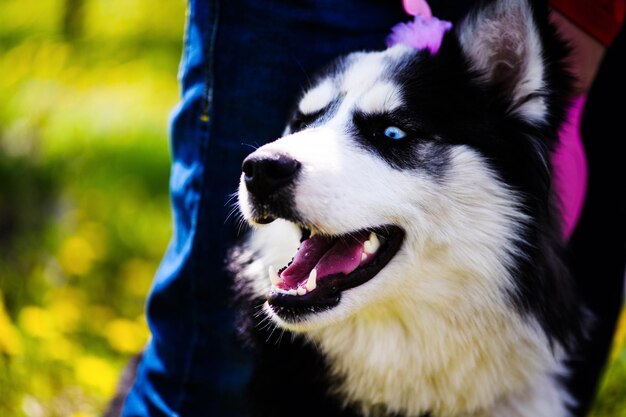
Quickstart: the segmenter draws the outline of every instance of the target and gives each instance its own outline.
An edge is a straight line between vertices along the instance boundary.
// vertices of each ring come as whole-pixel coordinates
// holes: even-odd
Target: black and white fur
[[[550,157],[564,113],[571,82],[561,63],[566,52],[547,22],[547,10],[532,7],[526,0],[483,1],[446,36],[437,55],[398,46],[379,52],[358,52],[338,60],[312,82],[299,101],[284,137],[258,149],[253,155],[269,157],[284,156],[299,162],[302,170],[282,195],[262,207],[280,218],[268,225],[255,225],[259,208],[242,182],[238,199],[243,216],[255,226],[246,243],[234,250],[231,262],[242,307],[242,327],[260,354],[250,393],[253,416],[300,416],[566,417],[573,401],[563,387],[568,353],[581,333],[580,307],[562,256],[561,232],[551,178]],[[297,250],[301,227],[332,236],[388,224],[399,226],[406,233],[401,249],[372,280],[343,292],[339,304],[292,320],[278,315],[266,301],[270,286],[267,268],[285,266]],[[380,134],[387,126],[397,126],[408,133],[403,141],[393,141]]]

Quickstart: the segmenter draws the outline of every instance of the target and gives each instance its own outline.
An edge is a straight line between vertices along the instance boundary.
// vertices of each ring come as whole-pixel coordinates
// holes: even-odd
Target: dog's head
[[[535,247],[538,226],[550,219],[549,151],[563,112],[564,94],[569,84],[560,67],[561,52],[546,33],[546,17],[534,11],[525,0],[505,0],[483,3],[446,35],[436,55],[399,45],[381,52],[355,53],[340,59],[318,76],[300,98],[283,137],[256,150],[244,160],[239,193],[240,208],[246,220],[257,227],[281,218],[298,226],[303,238],[291,264],[270,266],[267,310],[278,323],[293,330],[306,330],[339,321],[370,306],[417,303],[446,305],[465,298],[491,302],[525,291],[512,275],[528,247]],[[269,247],[277,243],[270,239],[263,243]]]

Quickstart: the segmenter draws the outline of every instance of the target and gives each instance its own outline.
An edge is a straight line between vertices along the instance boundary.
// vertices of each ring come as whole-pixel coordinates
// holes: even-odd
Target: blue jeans
[[[174,224],[173,238],[156,276],[147,304],[147,316],[152,335],[138,369],[137,378],[124,406],[123,416],[207,416],[224,417],[245,415],[244,390],[252,365],[251,355],[234,336],[234,314],[230,302],[230,282],[224,271],[225,254],[236,238],[235,215],[228,218],[229,196],[236,191],[242,159],[255,147],[279,137],[288,116],[289,107],[311,73],[338,55],[357,50],[383,48],[385,38],[394,24],[408,19],[401,9],[401,0],[303,0],[295,1],[261,0],[190,0],[183,59],[181,65],[182,100],[171,118],[171,150],[173,159],[170,182]]]

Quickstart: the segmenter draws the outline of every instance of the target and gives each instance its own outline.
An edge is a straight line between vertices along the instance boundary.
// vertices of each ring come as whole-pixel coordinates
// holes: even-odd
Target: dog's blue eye
[[[398,140],[402,139],[407,135],[404,131],[399,128],[394,126],[390,126],[385,129],[384,134],[387,137],[394,140]]]

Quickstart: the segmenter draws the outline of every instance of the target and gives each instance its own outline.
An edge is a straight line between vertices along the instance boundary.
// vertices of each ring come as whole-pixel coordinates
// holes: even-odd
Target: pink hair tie
[[[392,29],[392,33],[387,37],[387,46],[390,47],[400,43],[418,50],[427,49],[434,54],[439,50],[445,33],[452,28],[452,23],[432,16],[431,10],[428,4],[425,0],[402,0],[406,13],[415,17],[412,22],[396,24]]]
[[[420,16],[427,20],[432,17],[432,13],[430,8],[428,4],[425,0],[403,0],[403,5],[406,13],[412,16]]]

